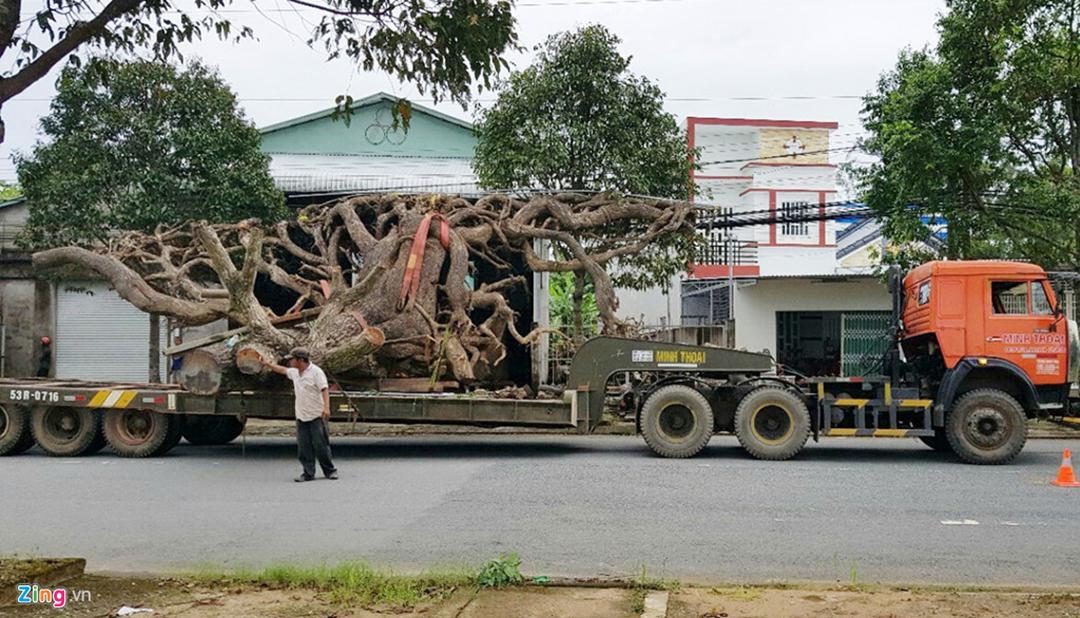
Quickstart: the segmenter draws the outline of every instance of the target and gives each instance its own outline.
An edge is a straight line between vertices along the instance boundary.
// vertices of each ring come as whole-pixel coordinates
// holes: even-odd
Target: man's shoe
[[[304,475],[300,475],[294,479],[295,482],[300,483],[304,482],[313,481],[315,477]]]
[[[338,473],[335,469],[335,471],[331,472],[330,473],[325,475],[327,479],[332,480],[338,480],[339,476],[338,477]]]

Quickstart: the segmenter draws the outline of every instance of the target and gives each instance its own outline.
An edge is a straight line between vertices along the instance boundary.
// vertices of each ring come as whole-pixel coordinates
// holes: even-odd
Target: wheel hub
[[[6,409],[0,406],[0,438],[6,435],[9,427],[8,415]]]
[[[1009,433],[1008,423],[1004,415],[997,410],[989,408],[981,408],[972,412],[967,419],[966,432],[971,443],[981,448],[996,448],[1005,442]]]
[[[661,431],[666,435],[672,438],[678,439],[685,438],[693,431],[695,423],[695,419],[691,410],[685,406],[680,404],[672,404],[662,409],[659,415],[659,422]]]
[[[786,438],[793,428],[791,415],[784,409],[775,405],[767,405],[758,410],[753,416],[753,431],[765,442],[779,442]]]
[[[67,409],[53,409],[47,412],[46,426],[53,437],[65,441],[70,441],[77,437],[81,427],[81,423],[76,413]]]
[[[126,442],[134,444],[146,441],[151,435],[152,423],[148,413],[144,411],[138,411],[130,410],[125,412],[120,427],[122,436]]]

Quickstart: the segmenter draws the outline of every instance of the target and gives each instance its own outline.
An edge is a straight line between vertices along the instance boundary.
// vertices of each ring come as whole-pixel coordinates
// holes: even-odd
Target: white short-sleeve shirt
[[[323,406],[322,390],[328,388],[328,382],[325,374],[322,369],[313,364],[309,364],[307,368],[302,372],[295,368],[286,368],[286,375],[293,383],[294,387],[295,407],[295,415],[297,420],[304,421],[312,421],[322,416]]]

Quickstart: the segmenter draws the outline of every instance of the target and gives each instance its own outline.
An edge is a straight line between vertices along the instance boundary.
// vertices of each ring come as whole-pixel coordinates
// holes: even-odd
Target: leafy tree
[[[664,93],[650,80],[628,73],[630,59],[617,52],[620,39],[602,26],[594,25],[552,36],[536,48],[537,59],[528,69],[514,73],[499,86],[496,104],[480,113],[475,169],[481,183],[488,188],[535,188],[557,190],[601,190],[675,198],[687,198],[690,166],[685,137],[674,116],[663,110]]]
[[[273,219],[284,215],[284,197],[275,187],[268,171],[269,158],[260,151],[260,134],[238,108],[235,96],[214,71],[196,62],[181,70],[167,64],[94,59],[81,68],[64,69],[50,113],[40,124],[49,141],[37,144],[29,156],[16,156],[17,174],[31,206],[26,241],[35,246],[82,244],[105,240],[113,230],[152,230],[159,224],[176,224],[193,218],[223,223],[253,217]]]
[[[664,94],[651,80],[629,73],[630,58],[618,53],[620,39],[601,25],[594,25],[552,36],[536,48],[536,61],[523,71],[515,72],[499,85],[495,105],[479,113],[474,169],[482,186],[492,189],[605,191],[685,200],[692,190],[690,172],[692,165],[685,136],[674,116],[663,110]],[[622,254],[613,265],[612,281],[619,287],[639,289],[668,285],[673,275],[685,271],[695,252],[694,233],[668,234],[651,243]],[[603,251],[645,231],[634,218],[625,218],[597,228],[588,245],[590,251]],[[590,303],[591,280],[580,272],[574,285],[574,325],[582,325],[582,303]],[[573,251],[555,240],[554,252],[569,257]]]
[[[888,235],[900,242],[924,239],[929,232],[917,219],[923,213],[943,215],[949,226],[946,254],[952,258],[1001,257],[1025,258],[1049,265],[1080,262],[1080,48],[1077,0],[950,0],[938,26],[941,40],[935,49],[903,51],[895,68],[882,76],[875,91],[864,97],[863,121],[870,134],[862,146],[880,161],[853,173],[869,205],[884,218]]]
[[[0,201],[4,201],[14,199],[22,196],[22,191],[18,184],[6,182],[0,182]]]
[[[322,43],[330,59],[342,56],[355,60],[363,70],[381,69],[394,76],[413,83],[433,97],[465,102],[474,82],[485,88],[497,73],[507,66],[501,55],[517,45],[510,0],[286,0],[295,5],[320,11],[323,15],[314,28],[309,44]],[[21,16],[22,0],[0,0],[0,58],[6,68],[0,72],[0,108],[67,58],[77,63],[87,47],[123,52],[150,51],[156,59],[166,61],[180,56],[180,46],[208,34],[235,41],[254,37],[249,27],[236,30],[224,15],[234,0],[196,0],[192,5],[169,0],[49,0],[27,17]],[[3,124],[0,120],[0,143],[3,139]]]

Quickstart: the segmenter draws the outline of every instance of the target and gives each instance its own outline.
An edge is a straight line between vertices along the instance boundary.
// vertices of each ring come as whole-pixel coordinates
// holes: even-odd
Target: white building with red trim
[[[710,245],[700,263],[694,265],[691,278],[704,279],[712,278],[832,274],[836,272],[836,223],[831,221],[784,221],[784,217],[810,216],[837,199],[836,166],[829,162],[830,133],[838,127],[836,122],[690,117],[687,121],[689,146],[698,151],[693,178],[700,191],[695,200],[699,205],[715,207],[718,224],[727,215],[774,215],[778,222],[731,230],[720,227],[704,230]]]

